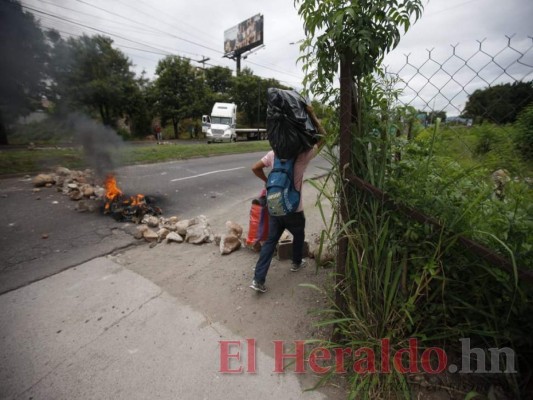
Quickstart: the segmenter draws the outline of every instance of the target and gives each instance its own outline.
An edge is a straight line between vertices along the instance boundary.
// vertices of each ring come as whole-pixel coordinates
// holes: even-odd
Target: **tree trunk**
[[[410,118],[408,128],[407,137],[408,141],[411,141],[413,138],[413,120],[414,119]]]
[[[349,175],[353,168],[350,164],[352,147],[351,137],[352,111],[352,98],[353,94],[352,87],[352,75],[351,71],[352,57],[350,52],[341,58],[340,69],[340,127],[339,150],[340,154],[339,161],[343,184],[340,202],[340,206],[339,225],[340,229],[349,221],[348,192],[349,189],[345,174]],[[348,241],[347,232],[341,232],[338,242],[338,248],[336,258],[336,271],[335,302],[337,307],[341,310],[346,310],[346,301],[343,295],[344,283],[346,272],[346,266],[348,251]],[[338,342],[343,339],[339,330],[334,327],[333,341]]]
[[[174,117],[172,117],[173,128],[175,137],[175,139],[179,139],[178,129],[178,125],[179,121],[178,118]]]
[[[0,112],[0,145],[8,145],[7,130],[5,126],[4,121]]]
[[[110,116],[110,111],[108,106],[104,105],[104,109],[105,117],[104,124],[107,126],[113,126],[112,123]]]

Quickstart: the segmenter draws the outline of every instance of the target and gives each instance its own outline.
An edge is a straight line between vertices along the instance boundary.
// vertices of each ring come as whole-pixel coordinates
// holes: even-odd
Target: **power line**
[[[161,54],[162,51],[167,52],[164,54],[173,53],[173,51],[157,48],[145,43],[143,43],[130,39],[126,38],[115,33],[104,31],[97,28],[86,25],[80,22],[56,15],[50,14],[42,10],[38,10],[26,5],[23,5],[24,8],[30,9],[41,14],[45,14],[45,16],[40,18],[52,18],[61,20],[70,24],[81,26],[90,29],[104,33],[107,35],[116,37],[122,40],[126,40],[133,43],[139,44],[143,46],[147,46],[152,48],[158,50],[158,52],[153,54]],[[99,17],[79,11],[70,9],[65,7],[57,6],[59,7],[74,11],[86,15],[96,18],[100,18]],[[199,54],[189,52],[184,50],[179,50],[180,53],[186,53],[197,56]],[[46,1],[40,0],[46,3],[56,6],[55,4]],[[56,29],[53,25],[51,29]]]
[[[44,16],[43,18],[51,18],[88,29],[127,41],[128,42],[140,45],[152,49],[152,51],[144,49],[141,49],[121,44],[115,42],[116,46],[158,55],[162,55],[166,56],[171,55],[176,55],[190,61],[197,61],[187,57],[177,54],[173,51],[168,51],[151,45],[127,38],[123,36],[105,31],[71,19],[46,12],[24,4],[21,5],[26,9],[35,12]],[[285,72],[264,66],[260,64],[248,61],[249,63],[257,66],[300,79],[298,76]],[[205,63],[205,65],[226,67],[225,65]],[[199,54],[183,51],[179,52],[197,55]],[[259,75],[258,76],[264,79],[271,79],[271,77],[263,77]],[[290,82],[278,80],[279,81],[288,83],[292,85],[294,82]],[[217,51],[218,54],[222,54],[222,53]],[[71,33],[66,34],[75,35]],[[212,51],[216,51],[216,50],[211,49]],[[55,27],[51,28],[55,30]]]
[[[116,47],[130,49],[157,55],[170,55],[172,54],[165,53],[161,53],[143,49],[138,48],[130,46],[118,44],[115,41],[114,44]],[[83,35],[81,35],[69,32],[62,30],[55,29],[56,31],[65,35],[66,35],[79,38],[83,37]],[[142,58],[146,60],[153,61],[155,61],[153,59],[136,55],[136,57]]]
[[[124,16],[94,5],[82,0],[75,0],[80,3],[85,4],[89,6],[105,12],[123,19],[129,22],[133,22],[137,28],[137,25],[138,27],[140,23]],[[149,27],[146,25],[143,26],[150,28],[148,29],[153,32],[157,31],[156,29]]]
[[[291,73],[281,71],[273,68],[256,63],[246,60],[249,64],[255,65],[259,67],[263,68],[276,72],[291,76],[298,79],[301,79],[301,77],[293,74]]]
[[[38,13],[43,14],[48,16],[71,24],[76,25],[102,33],[106,35],[113,36],[129,42],[142,45],[153,49],[159,51],[165,51],[151,45],[133,40],[119,35],[115,34],[93,27],[71,20],[67,18],[57,16],[25,5],[22,6],[27,9]],[[193,54],[195,53],[190,53]]]
[[[156,28],[153,30],[164,34],[189,43],[215,52],[219,54],[224,54],[218,50],[212,48],[195,42],[178,36],[161,30]],[[106,9],[98,7],[86,2],[83,0],[75,0],[81,3],[85,4],[111,14],[120,16],[120,15]],[[147,26],[137,21],[135,21],[125,17],[121,16],[122,18],[143,26]]]
[[[58,19],[67,23],[83,27],[103,33],[112,37],[114,37],[147,47],[157,50],[157,52],[152,52],[155,54],[160,54],[164,55],[177,54],[172,50],[167,50],[155,47],[148,44],[129,39],[112,32],[104,31],[97,28],[86,25],[80,22],[57,15],[50,14],[42,10],[39,10],[23,4],[23,7],[44,15],[39,17],[47,19],[51,18]],[[180,53],[186,53],[197,56],[199,54],[190,52],[183,50],[179,50]],[[99,18],[95,16],[81,12],[80,13],[94,17]],[[55,26],[52,26],[51,29],[57,30]],[[55,4],[47,2],[47,3],[55,5]],[[142,51],[147,51],[145,50],[138,49]],[[120,45],[119,44],[115,42],[116,45]],[[71,11],[79,12],[75,10]]]
[[[166,18],[168,22],[167,12],[162,10],[155,7],[153,3],[149,5],[150,10],[160,11],[160,16],[156,16],[150,13],[139,9],[131,5],[132,0],[129,0],[127,3],[123,0],[116,0],[125,5],[130,9],[134,10],[138,12],[142,15],[146,15],[150,16],[158,21],[158,24],[164,18]],[[212,36],[201,30],[196,26],[189,24],[181,19],[176,20],[178,21],[172,21],[172,23],[166,22],[162,22],[173,29],[178,29],[176,26],[176,22],[181,25],[189,26],[197,33],[202,33],[205,37],[209,37],[209,42],[214,43]],[[138,0],[139,3],[148,6],[146,4]],[[191,37],[195,37],[194,36],[187,32]],[[205,39],[197,38],[203,40]]]
[[[156,55],[171,55],[173,54],[157,52],[148,50],[120,44],[115,43],[114,44],[116,47],[134,50]],[[276,79],[278,82],[286,84],[290,86],[297,87],[301,87],[301,82],[295,82]],[[71,36],[78,37],[78,38],[84,36],[75,33],[69,32],[62,30],[54,29],[60,33]],[[258,74],[254,74],[262,79],[267,80],[272,78],[270,77],[265,77]],[[204,64],[213,67],[217,66],[222,67],[221,65],[217,65],[210,63],[204,62]],[[151,61],[155,60],[140,56],[139,54],[135,56]],[[179,56],[190,61],[197,61],[183,56]]]
[[[121,25],[125,27],[137,29],[135,30],[137,31],[141,30],[136,26],[126,25],[121,23],[117,23],[117,22],[113,20],[109,20],[96,15],[87,13],[82,11],[67,7],[48,1],[44,0],[40,0],[41,4],[42,3],[48,4],[61,9],[73,12],[84,15],[89,17],[107,21],[113,23],[117,25]],[[149,30],[153,32],[153,28]],[[148,32],[150,32],[146,30],[142,31]]]

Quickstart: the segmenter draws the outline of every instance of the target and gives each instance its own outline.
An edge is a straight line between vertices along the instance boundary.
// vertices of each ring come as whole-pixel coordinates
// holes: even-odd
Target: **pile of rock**
[[[242,245],[242,239],[243,227],[231,221],[226,221],[226,233],[221,235],[215,235],[212,230],[208,219],[204,214],[191,219],[179,219],[176,215],[167,218],[146,214],[134,232],[134,238],[150,242],[152,246],[162,242],[169,243],[187,243],[199,245],[206,243],[214,243],[219,247],[221,255],[228,254],[239,249]],[[68,195],[71,200],[78,201],[76,208],[79,211],[97,211],[102,205],[106,189],[94,183],[95,179],[93,172],[89,169],[82,171],[71,170],[59,166],[54,173],[46,174],[40,174],[34,177],[32,182],[37,192],[42,187],[51,187],[56,186],[58,191]]]
[[[73,170],[59,166],[54,173],[46,174],[40,174],[31,179],[35,188],[48,187],[56,187],[58,191],[68,196],[72,201],[89,200],[93,200],[92,202],[82,203],[77,209],[80,211],[95,211],[98,207],[98,201],[102,199],[105,194],[105,189],[95,183],[95,178],[92,170],[88,169],[83,171]]]
[[[209,222],[205,215],[200,215],[194,218],[180,220],[175,215],[169,218],[150,216],[145,216],[140,226],[137,227],[134,236],[137,239],[146,241],[155,244],[164,242],[168,244],[173,243],[187,243],[199,245],[214,242],[219,248],[221,254],[228,254],[240,248],[242,244],[241,240],[243,229],[240,225],[230,221],[226,223],[227,233],[222,235],[214,235]]]
[[[226,234],[220,235],[215,236],[215,243],[219,246],[219,250],[222,255],[229,254],[237,250],[242,246],[242,242],[241,242],[243,230],[242,226],[236,223],[231,221],[226,221]]]

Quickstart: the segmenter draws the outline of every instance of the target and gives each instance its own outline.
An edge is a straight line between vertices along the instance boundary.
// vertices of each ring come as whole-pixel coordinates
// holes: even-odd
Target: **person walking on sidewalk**
[[[294,163],[294,186],[296,190],[300,192],[300,202],[297,211],[283,216],[269,216],[269,233],[267,241],[263,244],[258,260],[255,267],[254,277],[250,288],[263,293],[267,291],[265,284],[267,274],[278,242],[285,229],[287,229],[293,236],[293,241],[292,262],[291,271],[296,272],[307,266],[307,262],[303,257],[303,251],[305,236],[305,225],[306,221],[303,209],[303,195],[302,191],[303,177],[306,169],[310,162],[316,155],[323,145],[325,133],[318,121],[314,113],[312,108],[308,105],[307,110],[322,136],[318,143],[312,148],[305,152],[299,154]],[[266,183],[268,178],[263,169],[274,165],[274,151],[271,150],[260,160],[252,166],[253,173],[260,179]]]

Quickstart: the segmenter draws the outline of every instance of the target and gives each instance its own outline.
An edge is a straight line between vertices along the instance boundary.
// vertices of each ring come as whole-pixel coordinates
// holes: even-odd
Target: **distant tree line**
[[[112,39],[100,35],[63,39],[56,30],[43,31],[31,13],[24,11],[17,0],[2,0],[0,4],[0,53],[3,57],[0,67],[0,144],[8,144],[8,130],[18,118],[40,108],[44,98],[52,105],[52,112],[59,115],[74,111],[80,111],[99,119],[106,125],[116,128],[120,120],[124,121],[133,137],[142,137],[152,132],[152,123],[156,117],[162,125],[172,125],[174,136],[178,138],[180,122],[185,119],[199,120],[202,114],[209,113],[214,102],[236,102],[241,112],[240,122],[250,126],[262,126],[266,118],[266,88],[271,87],[287,88],[276,80],[260,78],[246,67],[236,78],[229,68],[217,66],[205,69],[194,67],[188,59],[172,55],[160,60],[157,66],[155,79],[149,81],[144,74],[137,76],[132,70],[132,63],[121,51],[113,47]],[[533,81],[499,85],[477,90],[469,96],[461,117],[473,119],[477,123],[488,121],[499,124],[512,123],[526,106],[533,102]],[[446,116],[444,111],[425,112],[426,122],[430,124],[438,117],[445,122]]]
[[[491,122],[499,124],[511,123],[515,122],[519,114],[529,105],[533,103],[533,81],[527,82],[518,82],[501,84],[486,88],[477,90],[470,95],[463,112],[463,116],[467,118],[472,118],[476,123]]]
[[[147,79],[144,73],[139,77],[133,72],[131,61],[119,50],[113,47],[112,39],[100,35],[63,39],[56,30],[43,31],[31,13],[25,12],[17,0],[5,0],[0,3],[0,49],[3,59],[0,65],[0,144],[8,144],[8,129],[18,118],[40,108],[44,98],[52,105],[51,112],[61,115],[74,111],[80,111],[100,120],[103,124],[116,128],[120,120],[124,121],[133,136],[142,137],[152,132],[152,122],[156,117],[161,124],[173,126],[174,136],[178,137],[180,121],[187,118],[200,119],[201,115],[210,113],[214,102],[236,102],[244,118],[241,122],[253,126],[262,126],[266,118],[266,89],[273,86],[287,88],[275,79],[264,79],[254,75],[251,69],[244,68],[236,78],[230,69],[217,66],[205,69],[193,66],[189,60],[176,56],[168,56],[160,60],[156,68],[156,77],[152,80]]]

